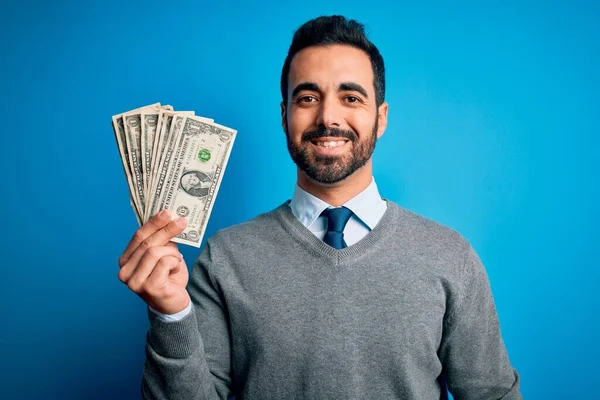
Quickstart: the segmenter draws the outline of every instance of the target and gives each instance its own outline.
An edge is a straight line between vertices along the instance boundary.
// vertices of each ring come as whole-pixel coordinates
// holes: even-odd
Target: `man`
[[[281,114],[290,154],[298,167],[297,184],[292,200],[250,221],[218,232],[209,240],[188,277],[188,269],[171,238],[183,230],[185,220],[172,218],[164,211],[137,231],[121,258],[119,278],[148,303],[150,319],[142,391],[145,398],[224,399],[233,394],[244,399],[447,399],[447,387],[456,399],[520,399],[518,374],[510,365],[500,333],[497,316],[485,270],[472,247],[458,233],[381,198],[372,176],[371,156],[377,139],[386,131],[388,106],[385,102],[384,62],[378,50],[365,36],[361,23],[338,16],[317,18],[304,24],[295,34],[281,76],[282,97]]]

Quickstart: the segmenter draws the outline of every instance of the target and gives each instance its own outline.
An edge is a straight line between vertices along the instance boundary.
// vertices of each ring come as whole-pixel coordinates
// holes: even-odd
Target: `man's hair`
[[[287,105],[288,85],[288,77],[293,57],[300,51],[308,47],[333,45],[337,44],[352,46],[365,52],[370,59],[373,71],[376,102],[377,106],[381,105],[384,101],[385,95],[385,74],[383,58],[375,45],[367,39],[364,29],[364,25],[355,20],[337,16],[322,16],[311,20],[303,24],[295,33],[282,69],[281,80],[281,92],[284,104]]]

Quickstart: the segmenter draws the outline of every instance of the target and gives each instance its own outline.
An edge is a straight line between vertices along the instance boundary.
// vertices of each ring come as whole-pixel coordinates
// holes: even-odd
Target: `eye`
[[[352,103],[357,103],[361,101],[361,99],[355,96],[346,96],[345,99],[347,102]]]
[[[308,95],[300,97],[297,100],[298,103],[311,103],[317,101],[316,97],[311,95]]]

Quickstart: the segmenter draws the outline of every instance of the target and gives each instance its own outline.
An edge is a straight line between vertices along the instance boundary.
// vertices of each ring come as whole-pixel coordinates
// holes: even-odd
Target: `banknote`
[[[112,123],[119,152],[129,188],[129,200],[140,226],[145,223],[155,214],[164,209],[171,210],[174,219],[179,216],[186,218],[187,226],[183,233],[171,240],[175,242],[200,247],[212,209],[237,132],[233,129],[215,123],[212,119],[196,116],[193,111],[174,111],[171,106],[164,106],[157,103],[112,116]]]
[[[126,141],[129,154],[132,182],[134,186],[134,190],[137,197],[141,212],[140,216],[144,216],[146,208],[147,174],[144,170],[145,169],[142,142],[142,115],[158,113],[160,106],[152,106],[132,111],[123,115]]]
[[[126,141],[129,154],[129,162],[132,180],[134,187],[134,192],[138,202],[141,211],[141,215],[143,215],[145,207],[145,201],[143,181],[143,173],[140,148],[141,144],[141,123],[140,112],[123,115],[124,124],[126,135]]]
[[[129,150],[128,150],[126,134],[124,124],[123,117],[124,113],[112,116],[112,123],[114,132],[126,177],[130,191],[130,197],[136,216],[139,220],[143,214],[143,210],[135,193],[135,186],[133,182],[132,175]],[[134,112],[146,109],[147,108],[159,107],[161,103],[156,103],[127,112]]]
[[[166,155],[165,148],[171,138],[172,131],[170,131],[174,114],[187,115],[194,115],[194,111],[180,111],[176,112],[170,111],[164,111],[162,114],[162,125],[160,131],[157,131],[155,139],[153,155],[154,160],[151,167],[152,173],[149,194],[149,207],[146,207],[146,212],[144,216],[145,220],[149,219],[153,214],[156,195],[156,186],[159,184],[158,179],[162,176],[163,181],[165,177],[159,173],[167,155],[170,161],[170,152]],[[160,183],[160,187],[162,187],[162,180]]]
[[[143,111],[140,115],[141,126],[140,147],[142,170],[142,175],[144,194],[145,199],[149,196],[151,173],[151,160],[155,135],[158,124],[158,121],[160,110],[155,110],[151,111]]]
[[[164,146],[160,161],[158,167],[157,173],[149,202],[149,206],[144,217],[149,218],[163,209],[160,200],[162,196],[162,191],[166,181],[169,179],[169,166],[172,159],[172,155],[175,150],[176,136],[181,127],[184,116],[176,113],[172,117],[168,132],[166,134]]]
[[[158,118],[156,132],[154,137],[154,141],[152,145],[151,159],[150,164],[150,168],[153,173],[151,178],[150,189],[150,191],[153,185],[152,183],[156,172],[156,165],[157,155],[160,155],[159,143],[162,130],[166,122],[167,113],[173,113],[171,111],[160,110]]]
[[[160,202],[160,209],[169,209],[174,217],[184,217],[187,221],[187,225],[184,231],[172,241],[193,246],[200,247],[212,209],[235,138],[237,131],[194,116],[184,116],[176,140],[176,152],[169,165],[168,172],[171,178],[163,189],[163,193]]]

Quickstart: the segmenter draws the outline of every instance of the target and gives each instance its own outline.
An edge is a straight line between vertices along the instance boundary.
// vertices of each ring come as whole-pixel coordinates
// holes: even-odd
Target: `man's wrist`
[[[179,321],[185,317],[189,314],[192,308],[192,304],[190,299],[186,308],[179,312],[172,314],[165,314],[158,311],[154,309],[150,306],[148,306],[149,310],[155,314],[158,318],[164,322],[175,322]]]

